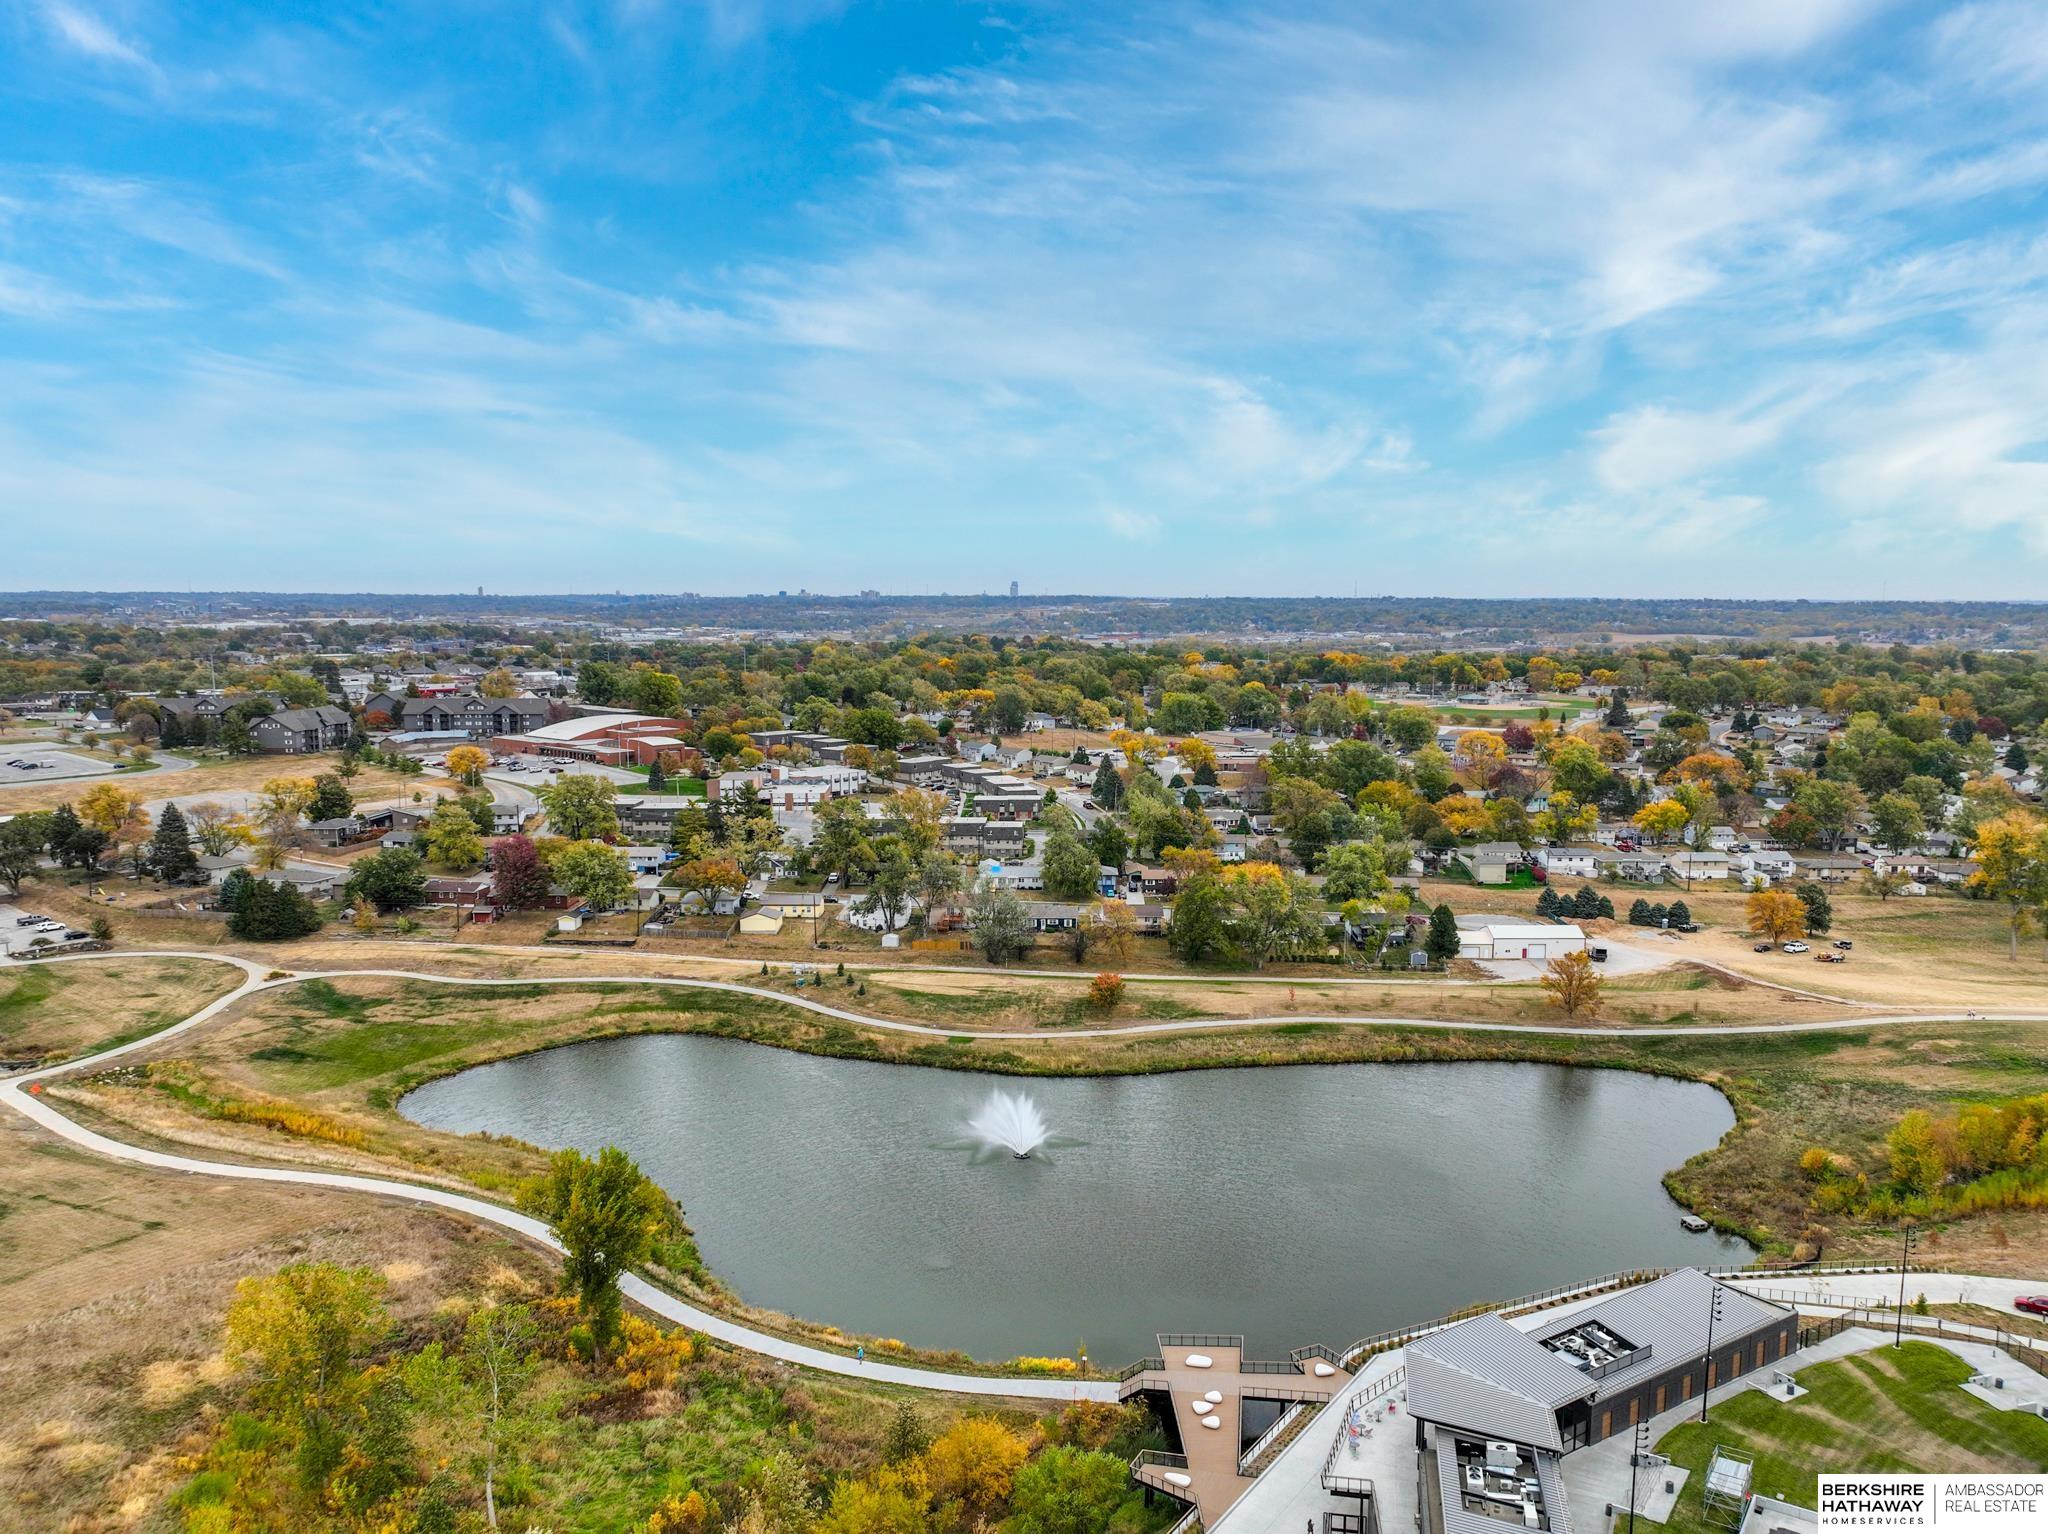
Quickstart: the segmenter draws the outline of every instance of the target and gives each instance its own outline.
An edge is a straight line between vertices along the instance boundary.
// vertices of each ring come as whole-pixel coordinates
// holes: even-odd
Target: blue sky
[[[0,0],[0,586],[455,590],[1025,589],[1165,592],[2048,596],[2048,6],[1891,6],[1862,0],[1380,5],[674,3],[166,5],[149,0]]]

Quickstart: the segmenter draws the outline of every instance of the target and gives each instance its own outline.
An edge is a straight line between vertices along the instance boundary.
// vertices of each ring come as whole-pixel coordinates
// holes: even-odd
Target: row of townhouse
[[[1858,880],[1873,872],[1897,871],[1922,884],[1959,884],[1976,870],[1972,860],[1917,854],[1874,854],[1799,852],[1767,847],[1734,852],[1712,848],[1649,848],[1625,852],[1600,844],[1541,847],[1524,856],[1516,843],[1486,844],[1502,862],[1484,864],[1490,869],[1510,869],[1524,860],[1543,870],[1547,881],[1608,877],[1628,882],[1685,884],[1735,881],[1751,887],[1799,881],[1835,884]],[[1475,870],[1475,882],[1506,882],[1506,871],[1491,879],[1480,879]],[[1460,849],[1460,860],[1482,849]]]

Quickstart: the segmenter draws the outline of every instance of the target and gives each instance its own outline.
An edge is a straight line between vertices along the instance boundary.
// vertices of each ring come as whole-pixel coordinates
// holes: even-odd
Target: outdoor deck
[[[1122,1399],[1145,1391],[1168,1395],[1183,1455],[1141,1455],[1132,1467],[1136,1480],[1196,1506],[1205,1524],[1214,1524],[1254,1482],[1241,1473],[1241,1403],[1245,1398],[1292,1403],[1326,1404],[1346,1388],[1351,1376],[1325,1348],[1303,1349],[1285,1363],[1245,1359],[1242,1336],[1226,1334],[1161,1334],[1159,1356],[1143,1361],[1119,1386]]]

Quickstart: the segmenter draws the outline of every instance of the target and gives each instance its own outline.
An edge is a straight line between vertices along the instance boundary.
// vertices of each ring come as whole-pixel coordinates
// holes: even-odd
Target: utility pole
[[[1707,1423],[1710,1393],[1714,1382],[1713,1349],[1714,1324],[1722,1318],[1723,1304],[1723,1288],[1717,1280],[1710,1279],[1713,1289],[1707,1331],[1700,1419],[1702,1424]]]
[[[1902,1346],[1906,1282],[1912,1253],[1917,1243],[1917,1229],[1909,1222],[1903,1227],[1899,1295],[1895,1325],[1895,1348]]]

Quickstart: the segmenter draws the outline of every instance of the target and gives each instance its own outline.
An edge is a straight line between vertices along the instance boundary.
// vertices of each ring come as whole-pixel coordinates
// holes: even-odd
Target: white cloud
[[[43,0],[42,13],[52,32],[69,47],[94,59],[127,65],[152,75],[159,75],[157,67],[139,47],[121,36],[109,25],[90,11],[62,0]]]

